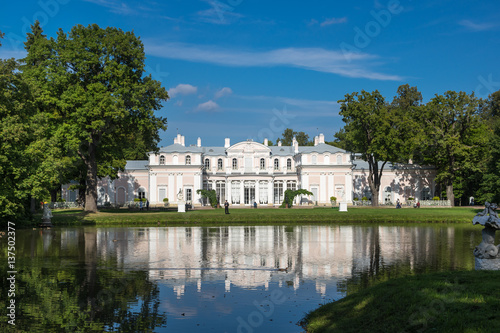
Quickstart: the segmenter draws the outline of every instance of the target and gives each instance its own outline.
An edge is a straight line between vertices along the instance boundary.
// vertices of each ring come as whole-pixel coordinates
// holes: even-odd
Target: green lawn
[[[387,208],[353,208],[349,207],[347,212],[339,212],[337,208],[304,208],[280,209],[276,208],[242,209],[230,209],[230,215],[225,215],[223,209],[205,209],[191,210],[185,213],[179,213],[175,211],[143,211],[123,209],[105,209],[95,214],[87,214],[79,210],[54,210],[52,221],[54,225],[83,224],[110,225],[110,224],[155,225],[198,224],[268,224],[299,223],[366,223],[375,222],[398,223],[471,223],[474,215],[481,210],[469,208],[422,208],[418,209],[408,208],[403,209]]]
[[[499,285],[500,271],[455,271],[412,276],[390,280],[354,293],[338,301],[324,305],[307,315],[302,323],[309,333],[330,332],[355,333],[364,332],[438,332],[442,333],[475,332],[500,332],[500,290]]]

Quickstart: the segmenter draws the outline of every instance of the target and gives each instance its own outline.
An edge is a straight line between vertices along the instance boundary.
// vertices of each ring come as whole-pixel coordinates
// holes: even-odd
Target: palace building
[[[269,146],[266,138],[263,144],[249,140],[231,145],[229,137],[225,139],[224,146],[202,146],[200,137],[196,145],[186,146],[184,136],[178,134],[172,145],[160,148],[158,153],[150,152],[148,160],[128,161],[124,171],[120,173],[118,179],[103,178],[98,181],[98,205],[125,205],[137,198],[147,198],[151,205],[163,204],[166,197],[171,205],[177,205],[178,192],[182,192],[185,201],[195,206],[205,205],[197,189],[215,190],[220,203],[226,200],[232,205],[251,206],[255,202],[260,206],[276,206],[283,202],[285,189],[306,189],[314,195],[295,198],[297,205],[330,205],[330,197],[336,197],[337,202],[345,202],[352,204],[353,200],[372,197],[368,182],[368,163],[356,158],[356,155],[325,143],[323,133],[314,138],[314,146],[299,146],[294,137],[292,146],[282,146],[280,142],[275,146]],[[434,194],[435,172],[433,168],[416,165],[411,164],[386,164],[381,183],[379,198],[381,204],[395,203],[397,199],[403,203],[413,199],[430,200]],[[61,196],[68,201],[75,201],[77,194],[65,185]]]

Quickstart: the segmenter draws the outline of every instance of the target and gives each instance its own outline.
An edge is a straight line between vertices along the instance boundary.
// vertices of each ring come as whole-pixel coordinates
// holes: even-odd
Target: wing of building
[[[149,160],[128,161],[124,171],[119,174],[119,178],[114,180],[108,178],[100,179],[98,189],[98,205],[123,205],[137,198],[147,198],[152,205],[163,204],[165,198],[174,206],[177,202],[177,195],[181,190],[185,201],[195,206],[205,204],[196,190],[201,189],[214,189],[220,202],[227,200],[233,205],[277,205],[282,203],[285,189],[306,189],[314,194],[297,198],[296,204],[309,205],[329,205],[332,195],[339,202],[353,203],[353,200],[372,197],[368,184],[368,164],[356,158],[356,155],[325,143],[323,133],[314,138],[314,146],[299,146],[294,137],[292,146],[267,146],[267,138],[263,144],[249,140],[230,145],[230,139],[226,137],[224,146],[202,146],[200,137],[196,145],[185,146],[185,137],[179,134],[172,145],[161,148],[158,153],[149,152]],[[435,169],[412,164],[387,164],[384,169],[380,190],[379,199],[382,204],[394,203],[398,200],[403,203],[412,199],[429,200],[434,195]],[[68,201],[73,201],[78,196],[63,185],[62,197]]]

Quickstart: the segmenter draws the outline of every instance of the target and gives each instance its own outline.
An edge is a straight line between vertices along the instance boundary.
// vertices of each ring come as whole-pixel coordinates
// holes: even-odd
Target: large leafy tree
[[[301,146],[306,146],[312,144],[309,140],[309,136],[303,132],[297,132],[292,129],[288,128],[282,133],[282,137],[277,139],[277,142],[281,140],[282,145],[285,146],[291,146],[293,141],[293,137],[295,137],[300,147]]]
[[[27,208],[30,194],[30,190],[26,185],[25,181],[33,171],[33,158],[24,151],[33,138],[32,132],[31,119],[33,112],[29,90],[19,71],[19,63],[13,59],[0,59],[0,158],[0,177],[2,181],[0,188],[0,220],[2,224],[9,220],[18,221],[29,216]]]
[[[97,211],[97,177],[109,176],[115,177],[118,171],[124,168],[127,159],[142,155],[144,151],[157,149],[159,138],[159,130],[166,129],[166,118],[157,117],[154,112],[162,107],[162,102],[168,99],[168,94],[158,81],[144,75],[145,57],[143,44],[133,33],[110,27],[103,29],[94,24],[86,27],[81,25],[74,26],[69,33],[59,30],[56,39],[52,38],[47,42],[39,42],[28,48],[28,58],[37,56],[46,46],[49,51],[46,59],[40,63],[26,61],[26,65],[35,73],[39,73],[39,82],[37,92],[37,101],[43,104],[43,110],[50,115],[51,123],[57,127],[57,137],[65,139],[66,147],[77,154],[85,171],[85,210],[93,212]]]
[[[384,98],[377,90],[370,93],[363,90],[359,93],[346,94],[344,99],[337,102],[340,103],[340,114],[343,118],[345,124],[344,128],[335,134],[337,140],[344,149],[361,154],[362,159],[369,163],[368,183],[373,196],[372,205],[378,207],[379,201],[380,180],[382,176],[384,167],[388,161],[395,161],[400,159],[401,157],[397,150],[400,142],[397,123],[399,120],[391,115],[390,109]]]
[[[486,149],[488,153],[483,155],[486,165],[481,184],[479,189],[480,193],[480,201],[500,202],[500,118],[500,90],[491,94],[484,105],[483,114],[483,120],[489,128],[485,135],[488,139]]]
[[[421,143],[426,161],[435,166],[438,172],[436,180],[445,186],[447,199],[454,205],[455,201],[454,184],[460,175],[481,172],[481,165],[478,160],[482,148],[485,144],[486,140],[485,134],[487,130],[480,117],[480,101],[473,93],[469,95],[464,92],[447,91],[444,95],[437,95],[427,103],[423,117],[425,129],[426,140]]]

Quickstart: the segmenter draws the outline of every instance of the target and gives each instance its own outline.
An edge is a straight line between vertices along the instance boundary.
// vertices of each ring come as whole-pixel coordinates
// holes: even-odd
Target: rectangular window
[[[192,200],[192,189],[188,188],[186,190],[186,200],[187,202],[191,202]]]
[[[283,200],[283,183],[281,182],[275,182],[274,185],[274,203],[277,204],[281,204]]]
[[[267,204],[268,202],[268,182],[262,181],[259,184],[259,203],[262,204]]]
[[[234,204],[239,204],[240,202],[240,182],[238,181],[235,181],[231,182],[231,203]]]
[[[223,181],[218,181],[216,184],[216,192],[217,198],[219,203],[223,203],[226,199],[225,192],[225,182]]]

